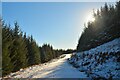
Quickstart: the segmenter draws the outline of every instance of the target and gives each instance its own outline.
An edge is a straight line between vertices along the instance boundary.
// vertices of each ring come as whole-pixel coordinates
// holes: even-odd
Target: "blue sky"
[[[2,2],[0,2],[0,15],[2,15]]]
[[[8,23],[12,25],[16,21],[19,23],[21,30],[27,33],[27,35],[31,35],[32,34],[34,38],[40,46],[45,43],[50,43],[55,48],[61,49],[66,49],[70,48],[75,49],[77,45],[78,41],[79,38],[83,29],[83,26],[86,21],[88,15],[91,15],[93,9],[97,9],[104,5],[104,3],[102,2],[64,2],[3,2],[2,5],[2,16],[4,20]],[[114,3],[109,3],[112,4]]]
[[[27,1],[32,2],[114,2],[119,0],[0,0],[3,2],[29,2]]]

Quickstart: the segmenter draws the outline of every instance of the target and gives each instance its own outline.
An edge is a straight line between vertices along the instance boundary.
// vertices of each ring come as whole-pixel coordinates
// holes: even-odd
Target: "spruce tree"
[[[120,37],[120,26],[119,28],[120,24],[119,22],[120,20],[120,0],[118,3],[117,1],[115,8],[113,5],[109,5],[109,7],[106,3],[103,7],[100,8],[102,9],[97,10],[97,13],[94,12],[94,15],[93,15],[95,19],[95,21],[93,22],[88,22],[88,23],[87,27],[85,27],[78,42],[77,49],[77,51],[83,51],[88,50],[102,44],[114,39]]]
[[[10,29],[6,27],[8,26],[6,25],[4,26],[3,24],[2,27],[3,25],[2,30],[2,74],[3,76],[10,73],[13,69],[13,64],[12,64],[9,51],[11,50],[9,49],[12,42],[11,36],[10,33]]]
[[[29,65],[32,65],[41,63],[40,54],[39,48],[35,41],[34,41],[32,36],[31,36],[28,41],[28,45],[27,43],[28,47],[28,54],[29,58],[28,61]]]
[[[21,68],[27,67],[26,66],[26,62],[27,64],[26,57],[27,52],[24,41],[22,37],[22,34],[19,29],[19,25],[16,23],[15,22],[15,27],[13,31],[13,42],[14,40],[13,45],[11,48],[11,58],[13,62],[14,66],[14,71],[16,71],[20,69]]]

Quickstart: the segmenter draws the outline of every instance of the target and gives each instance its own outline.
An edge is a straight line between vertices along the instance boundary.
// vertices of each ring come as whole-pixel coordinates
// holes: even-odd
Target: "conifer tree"
[[[15,27],[13,31],[13,46],[11,48],[11,58],[13,62],[14,66],[14,71],[16,71],[20,69],[21,68],[27,67],[26,66],[26,62],[27,64],[26,58],[27,50],[26,50],[24,41],[22,37],[22,34],[19,29],[19,25],[16,23],[15,22]]]
[[[33,37],[31,36],[28,41],[28,45],[27,43],[28,47],[28,50],[29,54],[28,52],[29,60],[28,58],[29,65],[37,64],[41,63],[40,54],[39,48],[36,43],[33,39]]]
[[[96,19],[95,20],[94,22],[88,22],[88,23],[87,27],[85,27],[78,42],[77,49],[77,51],[81,51],[88,50],[104,43],[114,39],[120,37],[120,26],[119,28],[120,24],[119,22],[120,20],[120,0],[118,3],[117,1],[115,8],[113,5],[109,5],[109,7],[105,2],[105,5],[98,10],[97,10],[96,14],[94,11],[93,13],[94,15],[92,16]]]
[[[9,73],[13,70],[13,64],[12,64],[9,51],[11,50],[9,49],[12,42],[11,40],[11,36],[9,32],[10,31],[9,27],[8,29],[6,24],[5,27],[3,24],[2,26],[2,44],[3,42],[2,47],[2,74],[3,76]]]

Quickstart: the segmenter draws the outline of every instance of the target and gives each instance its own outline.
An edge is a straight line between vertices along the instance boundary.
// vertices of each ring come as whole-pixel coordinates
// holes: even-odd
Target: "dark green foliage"
[[[37,64],[39,64],[41,62],[40,59],[40,53],[39,48],[36,43],[33,39],[31,35],[29,47],[28,51],[29,49],[28,57],[29,55],[29,59],[28,60],[30,65]]]
[[[52,60],[52,53],[49,45],[45,44],[44,44],[41,49],[41,58],[42,62],[46,62],[50,60],[51,58]]]
[[[64,54],[68,54],[76,52],[76,50],[71,49],[67,49],[67,50],[62,53]]]
[[[31,37],[28,36],[27,38],[26,33],[24,35],[22,31],[20,31],[19,26],[16,21],[15,24],[15,28],[11,29],[10,26],[9,24],[9,26],[4,24],[4,23],[3,21],[2,28],[2,59],[3,57],[2,64],[2,76],[4,76],[12,72],[20,70],[22,68],[28,67],[29,66],[38,64],[43,63],[49,61],[54,58],[59,57],[62,53],[62,51],[60,50],[54,50],[52,47],[52,46],[46,44],[41,47],[38,46],[36,42],[31,35]]]
[[[52,59],[53,59],[60,56],[63,52],[63,50],[55,50],[51,47],[53,46],[51,46],[48,44],[49,45],[45,44],[43,46],[39,48],[40,50],[41,55],[40,53],[41,57],[42,64],[43,63],[49,61]]]
[[[11,44],[9,53],[10,53],[11,62],[14,64],[14,68],[13,71],[16,71],[20,69],[21,68],[22,68],[26,67],[26,63],[27,63],[26,59],[27,49],[26,49],[24,41],[22,36],[22,32],[19,31],[19,25],[18,27],[17,23],[15,23],[15,29],[12,30],[12,35],[11,33],[12,37],[12,44]]]
[[[5,44],[2,44],[2,54],[3,52],[2,56],[2,60],[3,58],[2,63],[2,74],[5,75],[9,73],[13,70],[13,64],[11,63],[10,52],[9,54],[10,49],[9,48],[11,44],[11,40],[10,29],[6,27],[8,25],[3,25],[5,24],[1,25],[5,27],[2,29],[2,42]]]
[[[88,22],[87,27],[85,27],[83,32],[82,33],[80,38],[78,42],[77,49],[78,52],[81,51],[89,50],[90,49],[100,45],[107,42],[119,37],[120,37],[120,0],[118,3],[117,1],[115,8],[113,5],[109,5],[109,7],[106,3],[103,8],[102,6],[100,10],[97,10],[96,14],[94,11],[94,15],[93,15],[95,19],[95,21],[93,22]]]

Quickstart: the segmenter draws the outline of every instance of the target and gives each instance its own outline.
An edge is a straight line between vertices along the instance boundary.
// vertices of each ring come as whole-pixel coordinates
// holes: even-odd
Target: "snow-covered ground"
[[[79,71],[84,72],[86,73],[88,77],[95,78],[101,78],[105,79],[104,78],[108,79],[113,78],[120,78],[120,38],[116,38],[118,39],[114,39],[114,40],[99,46],[95,48],[91,49],[90,50],[77,53],[74,54],[69,60],[70,63],[79,70]]]
[[[7,79],[8,77],[11,78],[86,78],[86,76],[84,72],[81,72],[79,71],[67,62],[67,59],[71,57],[69,56],[72,54],[65,54],[67,55],[63,58],[57,59],[55,59],[47,63],[42,64],[33,66],[25,69],[21,69],[20,71],[13,73],[9,74],[11,75],[6,76]]]

